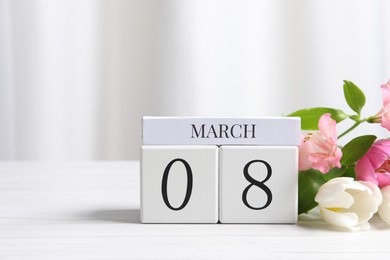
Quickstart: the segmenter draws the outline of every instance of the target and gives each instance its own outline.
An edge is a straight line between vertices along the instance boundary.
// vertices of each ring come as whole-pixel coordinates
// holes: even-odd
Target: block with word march
[[[178,117],[143,117],[143,145],[141,149],[141,222],[146,223],[215,223],[219,222],[224,223],[295,223],[297,219],[298,146],[300,142],[300,119],[291,117],[283,118],[272,117],[266,118]]]

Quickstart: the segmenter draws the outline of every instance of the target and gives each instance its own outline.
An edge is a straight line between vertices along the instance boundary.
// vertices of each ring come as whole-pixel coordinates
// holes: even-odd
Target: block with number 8
[[[142,146],[141,179],[141,222],[146,223],[216,223],[218,219],[218,146]]]
[[[222,146],[220,149],[220,219],[221,223],[296,223],[297,217],[298,148],[294,146]]]

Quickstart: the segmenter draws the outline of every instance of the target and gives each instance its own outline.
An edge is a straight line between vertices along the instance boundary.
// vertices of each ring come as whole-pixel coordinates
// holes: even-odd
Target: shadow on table
[[[140,210],[138,209],[116,209],[114,210],[98,210],[94,211],[89,214],[88,218],[95,220],[111,222],[130,223],[140,223]]]

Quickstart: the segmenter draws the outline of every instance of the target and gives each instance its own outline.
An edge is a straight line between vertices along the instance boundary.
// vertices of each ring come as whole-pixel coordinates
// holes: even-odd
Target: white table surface
[[[315,214],[300,216],[297,225],[212,224],[141,224],[139,220],[139,162],[65,162],[61,163],[33,162],[0,162],[0,259],[158,259],[162,258],[171,259],[327,259],[387,259],[390,254],[390,228],[376,218],[372,221],[370,230],[365,232],[344,232],[333,228],[325,223]]]

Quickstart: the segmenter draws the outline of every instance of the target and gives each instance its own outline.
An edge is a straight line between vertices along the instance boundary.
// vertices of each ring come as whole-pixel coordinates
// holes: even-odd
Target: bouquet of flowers
[[[365,135],[354,138],[341,148],[337,144],[338,139],[344,136],[363,123],[379,124],[390,131],[390,81],[382,85],[383,106],[377,114],[364,118],[361,113],[366,101],[364,93],[352,81],[344,81],[343,89],[346,102],[352,110],[354,114],[348,114],[339,109],[324,107],[318,107],[299,110],[289,115],[301,117],[301,127],[303,131],[299,148],[299,181],[298,208],[299,214],[306,213],[318,205],[322,218],[328,223],[353,230],[357,230],[367,224],[374,214],[378,213],[382,220],[390,225],[390,139],[377,140],[375,135]],[[353,120],[353,125],[344,132],[337,136],[336,124],[347,119]]]

